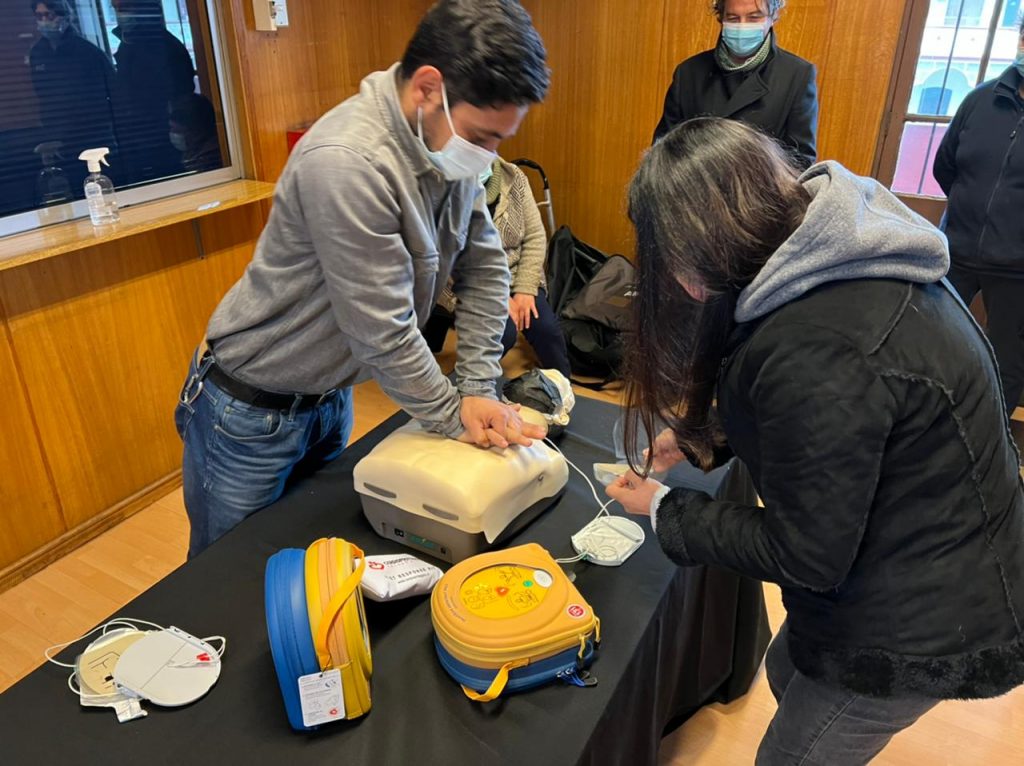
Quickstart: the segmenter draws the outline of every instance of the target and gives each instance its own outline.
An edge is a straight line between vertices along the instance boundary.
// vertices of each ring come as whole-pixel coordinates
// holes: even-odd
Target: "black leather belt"
[[[205,376],[216,386],[231,396],[250,405],[267,409],[282,410],[290,410],[294,407],[298,410],[306,410],[314,408],[335,393],[336,389],[323,394],[291,394],[266,391],[240,381],[222,370],[214,360]]]

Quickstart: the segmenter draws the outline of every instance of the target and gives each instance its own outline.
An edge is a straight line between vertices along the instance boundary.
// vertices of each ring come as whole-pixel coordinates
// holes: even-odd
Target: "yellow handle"
[[[365,567],[366,559],[362,550],[352,543],[353,557],[360,558],[360,564],[346,579],[342,585],[333,595],[322,616],[314,641],[321,670],[325,670],[331,667],[331,659],[330,652],[327,646],[328,635],[334,623],[346,602],[353,594],[360,584]]]
[[[482,693],[478,693],[471,689],[463,685],[462,687],[465,694],[469,699],[478,702],[490,702],[497,698],[503,691],[508,681],[510,671],[529,664],[529,659],[521,659],[507,663],[501,667],[488,689]]]

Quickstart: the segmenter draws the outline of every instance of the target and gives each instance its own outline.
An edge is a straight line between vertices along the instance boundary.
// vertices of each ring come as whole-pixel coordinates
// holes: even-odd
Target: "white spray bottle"
[[[104,147],[84,151],[80,154],[79,159],[87,162],[90,173],[85,179],[84,188],[91,220],[94,226],[100,226],[117,223],[120,219],[118,211],[118,207],[113,184],[110,179],[101,173],[101,164],[109,166],[106,157],[110,150]]]

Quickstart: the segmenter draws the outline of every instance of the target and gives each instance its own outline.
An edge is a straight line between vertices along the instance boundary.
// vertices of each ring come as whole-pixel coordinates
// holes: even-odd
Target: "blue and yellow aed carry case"
[[[369,712],[372,663],[362,595],[359,585],[365,565],[365,557],[360,549],[343,539],[321,539],[312,544],[308,550],[284,549],[268,559],[265,577],[265,603],[268,633],[273,658],[290,725],[297,730],[310,730],[303,720],[299,683],[300,677],[338,668],[341,677],[345,719],[357,718]]]
[[[506,691],[513,692],[534,688],[559,678],[575,685],[589,685],[583,672],[593,659],[596,644],[600,641],[600,621],[551,555],[537,544],[481,554],[461,562],[448,571],[435,587],[430,600],[436,648],[442,666],[459,683],[470,700],[485,702],[493,700]]]

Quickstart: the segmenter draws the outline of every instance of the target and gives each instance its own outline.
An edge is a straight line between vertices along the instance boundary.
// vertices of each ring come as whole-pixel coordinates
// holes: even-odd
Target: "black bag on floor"
[[[568,320],[590,320],[618,332],[628,331],[631,321],[632,300],[635,293],[636,275],[635,268],[629,260],[620,255],[610,256],[592,278],[566,307],[561,316]]]
[[[598,272],[608,259],[604,253],[576,239],[568,226],[561,226],[550,240],[546,263],[546,277],[549,302],[555,315],[561,317],[566,308]]]
[[[575,383],[593,388],[600,388],[620,378],[620,370],[624,354],[624,345],[621,333],[590,320],[562,319],[560,323],[565,340],[571,369]],[[581,383],[575,376],[600,379],[598,384]]]
[[[608,256],[574,237],[568,227],[562,226],[550,242],[547,264],[547,277],[550,302],[560,322],[573,375],[600,379],[599,385],[583,384],[589,387],[600,388],[619,378],[624,352],[622,333],[628,329],[635,282],[635,268],[623,255]]]

